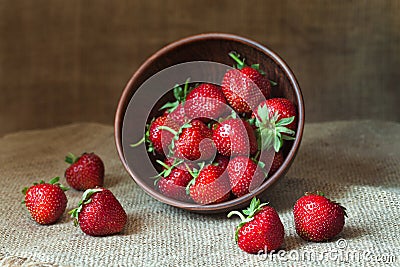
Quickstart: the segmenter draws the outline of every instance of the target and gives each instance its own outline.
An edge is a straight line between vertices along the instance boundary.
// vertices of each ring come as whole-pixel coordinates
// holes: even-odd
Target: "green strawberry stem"
[[[134,148],[139,146],[140,145],[145,142],[149,144],[148,145],[147,151],[150,152],[154,152],[154,148],[153,144],[150,140],[149,138],[150,134],[150,124],[156,119],[154,118],[153,118],[150,123],[146,125],[146,131],[144,136],[137,142],[133,144],[130,144],[130,146]]]
[[[178,136],[178,132],[167,126],[159,126],[158,129],[162,130],[166,130],[170,132],[175,136]]]
[[[242,69],[246,66],[244,62],[245,61],[240,59],[240,55],[237,52],[233,51],[229,53],[229,56],[233,59],[234,59],[237,64],[237,69]]]
[[[138,143],[130,144],[131,147],[136,147],[140,145],[145,142],[145,136],[142,136],[144,137],[137,142]]]
[[[84,205],[85,205],[91,202],[91,196],[95,193],[100,192],[104,189],[100,188],[96,188],[94,189],[87,189],[83,194],[81,199],[78,204],[78,207],[68,212],[74,220],[74,225],[77,226],[78,224],[78,216],[82,209]]]
[[[79,158],[80,157],[76,157],[73,153],[69,152],[69,153],[65,158],[65,162],[70,163],[68,164],[72,164],[76,162]]]

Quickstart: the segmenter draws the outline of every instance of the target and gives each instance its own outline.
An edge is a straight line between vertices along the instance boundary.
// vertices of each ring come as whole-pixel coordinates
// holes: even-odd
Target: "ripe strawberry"
[[[244,120],[234,118],[230,118],[218,124],[217,125],[213,132],[213,140],[215,145],[217,149],[220,154],[225,156],[248,155],[254,154],[257,150],[258,146],[256,137],[254,131],[248,122]]]
[[[175,133],[179,128],[177,124],[171,119],[167,116],[162,116],[157,118],[151,122],[147,132],[144,139],[135,144],[130,146],[135,147],[145,141],[148,143],[148,152],[156,152],[162,155],[164,155],[168,150]]]
[[[28,188],[24,188],[21,193],[25,194],[24,202],[32,217],[37,223],[45,225],[46,224],[51,224],[57,221],[65,211],[67,203],[67,198],[64,192],[68,189],[64,187],[58,183],[60,177],[55,177],[48,183],[41,181]]]
[[[83,153],[80,157],[76,157],[71,153],[66,157],[65,161],[71,165],[66,169],[65,173],[65,177],[68,184],[73,188],[81,191],[98,186],[102,186],[104,182],[104,166],[103,162],[100,157],[93,153]]]
[[[214,204],[222,202],[228,200],[230,196],[230,190],[229,179],[227,175],[221,167],[213,165],[208,165],[200,170],[197,176],[192,181],[189,185],[189,189],[190,195],[195,202],[203,205],[210,204]]]
[[[207,122],[211,119],[215,120],[219,118],[228,111],[227,103],[223,93],[219,86],[212,84],[207,83],[203,83],[196,87],[187,95],[185,105],[184,104],[186,114],[190,119],[194,119],[198,118],[202,120]]]
[[[288,99],[282,98],[272,98],[261,103],[253,114],[255,118],[255,124],[258,129],[258,137],[259,135],[262,150],[273,147],[276,152],[278,152],[282,146],[284,140],[294,140],[295,131],[297,123],[296,114],[296,110],[293,104]]]
[[[275,209],[267,205],[266,203],[260,204],[260,200],[253,198],[248,209],[243,210],[243,214],[238,211],[233,211],[228,214],[228,218],[235,214],[241,218],[241,222],[236,229],[236,233],[235,238],[238,245],[242,250],[248,253],[255,254],[262,252],[266,253],[277,249],[282,245],[284,238],[284,227]],[[244,214],[248,216],[245,219]]]
[[[320,191],[315,194],[311,193],[307,193],[296,202],[293,210],[294,214],[295,225],[296,231],[301,238],[308,241],[313,241],[317,242],[330,240],[341,232],[344,226],[346,213],[344,207],[337,203],[326,198]]]
[[[221,154],[217,154],[213,161],[213,165],[215,165],[220,166],[224,171],[227,168],[230,161],[230,158],[222,155]]]
[[[187,170],[185,165],[182,160],[175,160],[171,165],[170,159],[168,159],[164,162],[157,160],[158,163],[162,165],[165,169],[157,176],[161,176],[163,178],[156,180],[159,191],[164,195],[168,197],[183,201],[190,201],[190,198],[186,192],[186,188],[189,183],[193,178],[189,171]]]
[[[207,127],[202,121],[198,120],[194,120],[188,124],[183,126],[179,135],[178,139],[175,143],[175,153],[176,157],[184,159],[191,161],[202,160],[207,160],[211,158],[214,154],[215,150],[212,140],[212,130]]]
[[[127,215],[123,208],[112,192],[104,188],[96,188],[94,189],[89,189],[84,192],[81,200],[77,208],[70,211],[71,216],[74,220],[75,225],[79,225],[82,231],[87,234],[93,236],[102,236],[111,235],[122,231],[127,221]]]
[[[242,156],[238,156],[230,161],[227,169],[228,171],[232,192],[235,196],[240,197],[246,194],[260,186],[263,181],[265,177],[264,173],[256,163],[251,159],[247,157]]]
[[[225,73],[222,83],[222,90],[230,106],[238,113],[249,113],[262,101],[270,96],[271,90],[271,86],[270,82],[259,69],[259,65],[255,64],[250,67],[245,65],[238,54],[232,52],[229,54],[237,63],[237,69],[231,69]]]

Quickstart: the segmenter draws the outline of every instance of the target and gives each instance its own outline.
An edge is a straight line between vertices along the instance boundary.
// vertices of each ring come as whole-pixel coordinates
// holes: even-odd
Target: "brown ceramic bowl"
[[[115,122],[115,141],[119,156],[125,168],[137,184],[147,193],[161,202],[180,208],[191,211],[203,213],[218,213],[246,207],[254,196],[259,196],[268,188],[280,179],[284,177],[294,159],[299,148],[302,137],[304,125],[304,106],[302,94],[296,78],[288,66],[276,53],[256,42],[236,35],[217,33],[211,33],[192,36],[174,42],[158,51],[144,62],[134,74],[126,86],[120,99],[116,113]],[[295,140],[284,148],[285,161],[276,173],[264,181],[260,187],[246,195],[219,204],[201,205],[179,201],[167,197],[158,192],[149,178],[150,174],[145,177],[140,176],[131,166],[124,150],[126,142],[124,138],[123,127],[127,114],[128,105],[136,92],[151,76],[167,68],[183,62],[200,61],[211,61],[233,66],[232,59],[227,56],[230,51],[237,51],[246,58],[246,62],[259,63],[261,69],[265,71],[270,80],[276,81],[278,84],[272,93],[276,97],[284,97],[292,101],[297,108],[298,118],[298,123]],[[148,156],[144,149],[143,155],[134,159],[139,161]],[[273,190],[268,193],[273,195]]]

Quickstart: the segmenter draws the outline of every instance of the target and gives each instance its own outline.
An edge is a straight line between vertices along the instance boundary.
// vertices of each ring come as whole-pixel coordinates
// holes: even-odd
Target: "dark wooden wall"
[[[210,1],[177,0],[161,1],[50,1],[42,0],[30,1],[16,0],[12,1],[0,1],[0,135],[12,131],[53,126],[78,121],[95,121],[112,124],[119,97],[126,82],[145,59],[161,47],[177,39],[198,33],[209,32],[225,32],[238,34],[255,40],[266,45],[282,56],[297,76],[305,98],[307,122],[334,120],[369,119],[400,121],[400,1],[316,1],[257,1]]]

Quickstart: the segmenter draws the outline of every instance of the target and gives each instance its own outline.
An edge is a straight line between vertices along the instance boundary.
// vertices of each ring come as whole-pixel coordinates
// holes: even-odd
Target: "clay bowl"
[[[145,61],[134,74],[127,84],[120,99],[116,113],[115,122],[115,141],[119,156],[125,168],[136,183],[147,193],[158,200],[172,206],[199,213],[219,213],[242,208],[248,205],[254,196],[261,196],[266,190],[285,175],[293,161],[299,148],[302,138],[304,123],[304,105],[301,90],[294,75],[288,66],[278,55],[268,48],[254,41],[236,35],[217,33],[210,33],[192,36],[174,42],[161,49]],[[261,69],[265,71],[269,79],[278,83],[273,90],[273,97],[284,97],[290,100],[296,106],[298,115],[298,126],[296,132],[295,140],[286,145],[284,150],[285,160],[283,164],[276,173],[267,179],[255,190],[244,196],[227,201],[219,204],[201,205],[179,201],[162,195],[154,186],[154,181],[148,178],[154,174],[141,170],[145,161],[150,160],[154,164],[154,158],[146,152],[145,148],[133,155],[128,144],[144,135],[144,126],[139,126],[139,134],[132,131],[138,131],[135,126],[127,127],[133,120],[141,120],[142,125],[159,112],[157,107],[164,103],[157,103],[152,107],[146,107],[140,103],[131,104],[134,95],[138,95],[138,89],[145,85],[148,79],[163,70],[177,64],[196,61],[210,61],[224,64],[229,66],[233,65],[232,59],[227,56],[230,51],[237,51],[246,58],[246,62],[259,63]],[[148,109],[147,115],[137,115],[141,109]],[[171,83],[171,89],[176,81],[166,81],[165,84]],[[171,97],[170,94],[166,94],[161,102]],[[150,96],[152,91],[150,87],[147,92]],[[273,190],[269,190],[268,194],[273,194]],[[199,68],[198,72],[203,71]],[[136,108],[136,111],[131,110]]]

